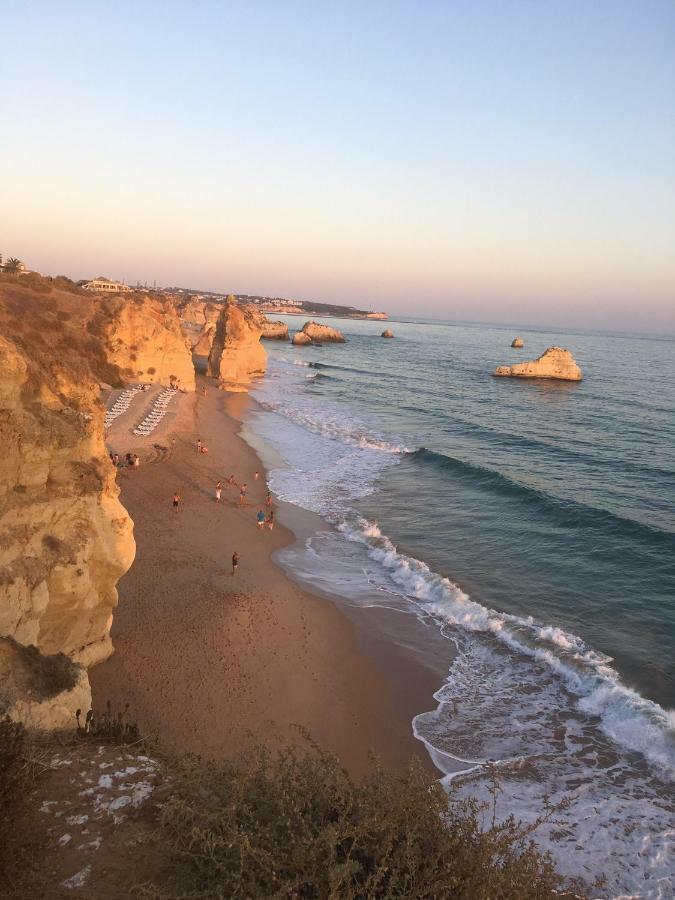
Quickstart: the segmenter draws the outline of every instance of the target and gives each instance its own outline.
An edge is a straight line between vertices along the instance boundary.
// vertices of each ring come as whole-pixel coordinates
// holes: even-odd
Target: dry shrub
[[[262,750],[237,763],[204,763],[193,758],[183,759],[169,776],[173,794],[162,808],[160,841],[172,852],[172,866],[166,874],[167,893],[162,885],[143,885],[138,892],[147,898],[310,898],[314,900],[399,900],[403,898],[499,898],[503,900],[550,897],[561,882],[549,859],[530,841],[530,830],[512,820],[481,830],[481,807],[474,801],[455,799],[417,762],[401,774],[377,768],[367,781],[356,785],[334,757],[316,750],[303,757],[289,750],[272,757]]]
[[[41,700],[45,700],[55,696],[64,691],[73,689],[77,682],[80,669],[69,657],[62,653],[58,653],[51,655],[43,654],[33,645],[25,646],[13,641],[15,647],[19,650],[24,664],[29,672],[31,687],[36,697]]]

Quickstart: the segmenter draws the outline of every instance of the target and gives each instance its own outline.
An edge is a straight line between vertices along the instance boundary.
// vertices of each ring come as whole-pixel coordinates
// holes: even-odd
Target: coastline
[[[136,525],[137,560],[119,584],[119,603],[111,630],[115,655],[90,672],[95,709],[102,709],[109,700],[116,711],[129,704],[129,713],[146,737],[156,736],[165,747],[213,758],[228,758],[259,744],[273,750],[285,745],[301,746],[305,739],[294,726],[300,725],[322,749],[335,753],[350,772],[358,778],[371,769],[374,757],[387,767],[399,768],[416,756],[435,771],[423,745],[412,735],[412,715],[431,706],[439,675],[376,636],[330,600],[300,588],[271,557],[296,539],[294,534],[280,522],[273,532],[259,532],[254,518],[264,499],[267,479],[258,455],[238,434],[252,400],[245,394],[228,395],[211,388],[206,395],[182,395],[178,412],[152,439],[138,440],[123,426],[109,433],[109,444],[120,453],[138,452],[143,461],[138,471],[120,469],[121,500]],[[223,503],[216,504],[213,489],[218,478],[224,482],[231,472],[248,483],[249,506],[237,507],[238,490],[223,487]],[[230,576],[230,556],[235,549],[242,559],[236,577]],[[175,489],[182,494],[181,509],[174,515],[170,500]],[[196,453],[197,436],[209,447],[209,454]],[[304,511],[295,508],[296,522]]]

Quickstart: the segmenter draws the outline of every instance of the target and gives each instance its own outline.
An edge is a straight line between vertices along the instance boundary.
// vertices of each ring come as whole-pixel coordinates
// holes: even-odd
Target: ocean
[[[297,580],[354,606],[385,607],[422,619],[450,642],[447,676],[411,724],[452,790],[491,802],[492,774],[498,775],[497,814],[532,821],[547,805],[567,798],[567,805],[536,831],[535,840],[553,855],[560,872],[592,882],[603,875],[592,896],[662,898],[675,896],[675,353],[674,339],[449,323],[392,322],[395,340],[381,339],[382,322],[323,319],[346,334],[346,344],[303,348],[268,341],[269,371],[253,392],[259,406],[245,427],[251,440],[268,448],[270,486],[281,499],[320,514],[327,526],[280,553],[279,561]],[[496,365],[534,358],[552,344],[570,349],[585,373],[581,383],[491,378]],[[523,351],[509,347],[516,333],[526,341]],[[295,330],[303,320],[281,316]]]

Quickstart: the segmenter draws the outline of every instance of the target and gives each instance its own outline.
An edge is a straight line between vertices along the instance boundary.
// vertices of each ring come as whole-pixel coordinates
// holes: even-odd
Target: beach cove
[[[272,532],[256,526],[256,512],[265,505],[266,475],[256,453],[237,435],[252,400],[244,394],[227,395],[211,388],[204,397],[201,383],[196,394],[179,396],[177,412],[150,438],[134,438],[123,421],[108,434],[108,445],[119,453],[137,452],[143,461],[138,469],[119,469],[122,502],[133,518],[137,552],[133,566],[119,584],[119,600],[112,631],[115,655],[91,672],[94,709],[103,709],[108,701],[119,711],[129,704],[129,714],[147,738],[156,736],[164,747],[216,759],[232,757],[261,743],[271,750],[304,743],[303,730],[323,749],[333,752],[356,777],[365,774],[373,765],[373,756],[389,767],[403,767],[414,754],[428,762],[427,754],[412,734],[411,719],[421,709],[429,708],[440,674],[363,626],[356,627],[331,601],[299,589],[273,561],[272,553],[292,543],[295,536],[280,523]],[[239,490],[225,483],[230,474],[248,484],[247,506],[238,506]],[[312,529],[311,515],[295,510],[298,526]],[[240,556],[239,570],[232,578],[230,559],[235,550]],[[224,483],[222,503],[216,503],[214,489],[218,479]],[[170,503],[175,490],[182,496],[177,514]],[[207,455],[196,451],[198,437],[208,449]]]

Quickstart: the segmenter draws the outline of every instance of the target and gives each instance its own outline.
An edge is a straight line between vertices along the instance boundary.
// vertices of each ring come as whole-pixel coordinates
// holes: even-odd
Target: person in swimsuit
[[[219,503],[221,502],[221,493],[222,485],[221,481],[218,481],[216,485],[215,492],[216,502]]]
[[[201,453],[202,449],[202,443],[201,438],[198,438],[197,441],[197,452],[200,453]]]
[[[263,530],[265,523],[265,515],[264,510],[260,509],[257,515],[257,522],[259,530]]]
[[[232,560],[232,576],[234,576],[238,567],[239,561],[239,557],[237,552],[236,551],[233,553]]]
[[[271,510],[268,517],[267,522],[268,527],[270,531],[272,531],[274,527],[275,521],[275,514],[273,510]]]
[[[239,499],[239,506],[245,506],[247,485],[245,483],[241,485]]]
[[[174,512],[178,512],[179,505],[181,498],[180,494],[176,491],[173,496],[173,506]]]

